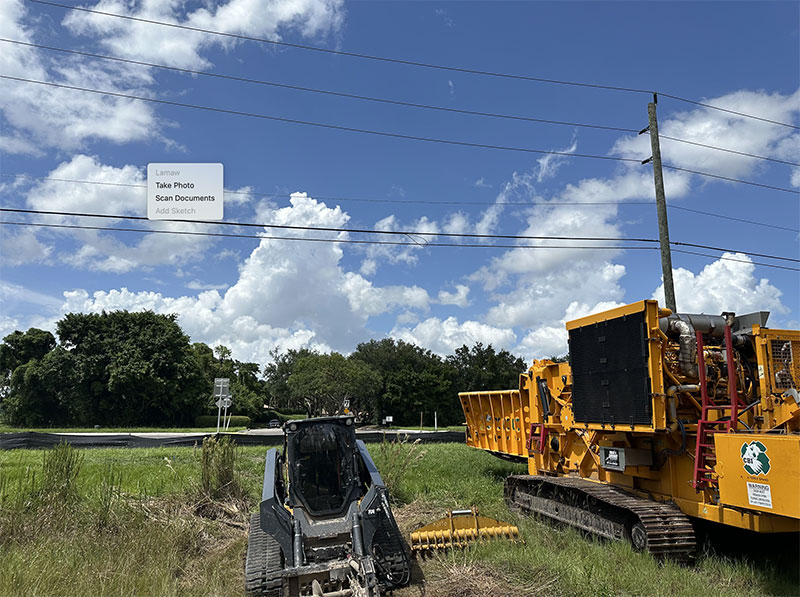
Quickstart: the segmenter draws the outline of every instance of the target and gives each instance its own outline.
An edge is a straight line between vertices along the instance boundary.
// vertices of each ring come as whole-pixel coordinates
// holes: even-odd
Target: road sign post
[[[217,429],[218,434],[220,430],[220,419],[224,407],[225,414],[222,417],[222,423],[225,424],[225,416],[227,416],[227,409],[232,403],[230,396],[230,389],[229,378],[215,378],[214,383],[214,392],[215,404],[218,408]],[[227,429],[227,425],[223,428]]]

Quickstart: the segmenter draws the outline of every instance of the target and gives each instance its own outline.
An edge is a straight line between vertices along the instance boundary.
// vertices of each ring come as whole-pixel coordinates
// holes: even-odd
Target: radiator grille
[[[651,424],[652,401],[648,368],[649,355],[644,311],[614,319],[585,326],[571,330],[569,339],[573,384],[573,410],[576,423]]]
[[[797,383],[800,379],[800,341],[795,340],[771,339],[769,345],[770,350],[769,352],[770,378],[771,384],[774,390],[779,391],[798,387]]]

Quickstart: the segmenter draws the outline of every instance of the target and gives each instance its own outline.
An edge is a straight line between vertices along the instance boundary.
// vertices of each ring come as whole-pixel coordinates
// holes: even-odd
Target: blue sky
[[[265,363],[270,350],[305,346],[349,352],[359,341],[391,335],[446,354],[463,343],[483,342],[510,349],[527,359],[566,352],[564,321],[605,308],[659,295],[661,268],[657,251],[579,249],[585,242],[560,241],[561,249],[500,249],[483,240],[484,248],[391,247],[38,228],[0,226],[0,333],[36,326],[50,329],[65,312],[125,308],[175,312],[191,339],[231,346],[237,358]],[[147,162],[223,162],[225,169],[226,221],[436,232],[656,238],[657,229],[653,197],[652,168],[635,163],[455,146],[337,131],[0,80],[0,190],[3,207],[145,216],[145,189],[117,184],[144,185]],[[800,121],[798,4],[793,2],[415,3],[235,0],[204,2],[103,0],[80,5],[98,10],[337,50],[520,75],[657,90],[797,126]],[[402,65],[224,38],[16,0],[1,0],[0,37],[190,69],[334,91],[460,109],[635,129],[646,127],[648,95],[509,79]],[[365,129],[485,144],[636,159],[651,155],[646,135],[482,117],[383,104],[123,64],[0,42],[0,74],[153,98]],[[744,223],[672,208],[669,213],[672,240],[732,249],[705,257],[673,253],[678,308],[685,312],[772,310],[772,326],[798,327],[798,272],[754,264],[798,265],[747,255],[747,251],[798,258],[799,195],[667,170],[666,199],[676,206],[744,219]],[[800,164],[800,138],[796,130],[662,97],[658,105],[661,134]],[[663,140],[664,163],[790,189],[800,189],[800,168]],[[252,233],[229,227],[3,214],[3,220]],[[110,185],[59,182],[48,178],[114,183]],[[380,237],[329,233],[340,240]],[[296,232],[300,238],[325,234]]]

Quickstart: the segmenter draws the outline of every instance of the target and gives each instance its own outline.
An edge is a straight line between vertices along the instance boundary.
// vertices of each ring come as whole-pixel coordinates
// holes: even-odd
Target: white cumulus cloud
[[[458,284],[453,292],[442,290],[438,293],[438,303],[445,305],[455,305],[464,308],[469,305],[468,295],[469,293],[469,287],[466,285]]]
[[[782,292],[765,278],[758,278],[754,275],[755,266],[747,255],[740,253],[724,253],[723,257],[705,266],[698,274],[683,268],[673,269],[673,279],[678,310],[685,313],[697,313],[718,314],[724,311],[732,311],[740,314],[757,311],[768,310],[774,314],[787,314],[788,310],[781,300]],[[652,297],[664,305],[664,289],[662,284],[654,292]]]
[[[128,2],[117,0],[102,0],[91,5],[95,10],[209,30],[280,41],[287,32],[294,32],[308,39],[338,32],[343,23],[345,11],[341,0],[231,0],[214,4],[209,3],[187,12],[185,3],[172,0],[147,0]],[[209,60],[202,55],[204,50],[214,46],[229,48],[240,42],[233,38],[184,30],[84,12],[72,11],[64,18],[64,24],[74,33],[99,38],[103,46],[115,54],[150,62],[164,62],[183,68],[202,69],[210,66]]]
[[[370,317],[393,311],[426,311],[431,300],[426,290],[417,286],[376,286],[357,273],[346,270],[342,264],[343,252],[340,244],[263,239],[239,267],[239,278],[222,294],[219,289],[210,289],[193,296],[170,297],[158,292],[132,292],[124,288],[90,293],[82,289],[66,292],[61,311],[97,312],[105,309],[152,310],[159,313],[176,313],[180,324],[193,340],[230,346],[236,359],[263,363],[268,360],[270,350],[306,347],[322,350],[348,351],[373,335],[366,327]],[[288,207],[264,210],[261,215],[266,223],[294,226],[343,227],[350,217],[338,207],[332,208],[301,193],[294,193]],[[311,236],[319,238],[321,233],[287,229],[282,235],[300,239]],[[328,233],[332,240],[346,240],[347,233]],[[200,289],[206,285],[191,280],[186,286]]]
[[[449,317],[443,320],[435,317],[424,320],[413,327],[395,326],[389,335],[398,339],[425,347],[441,355],[450,354],[463,345],[471,346],[479,342],[485,345],[491,345],[498,350],[511,348],[516,343],[516,336],[513,330],[494,327],[477,321],[469,320],[460,322],[454,317]]]

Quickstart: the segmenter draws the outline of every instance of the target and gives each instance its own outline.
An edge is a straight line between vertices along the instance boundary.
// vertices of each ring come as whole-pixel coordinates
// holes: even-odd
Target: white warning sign
[[[770,485],[765,484],[747,482],[747,486],[748,500],[750,505],[759,507],[772,509],[773,508]]]

